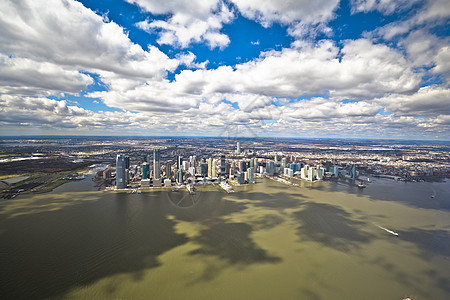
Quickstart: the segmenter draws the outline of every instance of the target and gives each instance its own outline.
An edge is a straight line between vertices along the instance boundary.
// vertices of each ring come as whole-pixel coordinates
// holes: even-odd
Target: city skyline
[[[134,0],[101,2],[88,0],[44,1],[2,1],[0,12],[0,135],[97,135],[168,136],[364,138],[433,140],[450,140],[450,91],[449,87],[450,55],[448,23],[450,8],[444,0],[403,1],[322,0],[313,5],[306,1],[284,2],[269,0],[252,3],[243,0],[173,1]]]

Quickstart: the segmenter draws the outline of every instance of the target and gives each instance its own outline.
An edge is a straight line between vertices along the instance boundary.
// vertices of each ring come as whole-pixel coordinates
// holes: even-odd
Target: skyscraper
[[[247,171],[248,173],[248,177],[249,183],[254,183],[254,168],[250,167]]]
[[[154,149],[153,152],[153,173],[154,179],[160,179],[160,170],[161,172],[160,163],[160,150],[158,149]]]
[[[177,156],[177,170],[180,170],[182,167],[182,160],[183,162],[182,156],[178,155],[180,156]]]
[[[171,171],[172,165],[172,161],[167,161],[165,167],[165,172],[166,178],[170,179],[172,176],[172,169]]]
[[[142,179],[148,179],[150,175],[150,173],[149,164],[146,162],[145,161],[142,165]]]
[[[273,161],[269,161],[266,166],[266,172],[269,176],[273,176],[275,172],[275,168],[274,163]]]
[[[221,158],[221,176],[224,176],[226,172],[225,157],[225,155],[222,155]]]
[[[349,170],[349,176],[351,179],[355,179],[356,177],[356,168],[355,164],[351,164]]]
[[[116,158],[116,188],[121,189],[126,188],[126,175],[125,160],[123,155],[122,154],[118,154]]]
[[[240,147],[240,142],[237,142],[237,146],[236,151],[237,154],[240,154],[240,150],[241,152]]]
[[[201,166],[201,176],[203,177],[207,177],[208,175],[208,165],[207,163],[203,163],[202,161]]]

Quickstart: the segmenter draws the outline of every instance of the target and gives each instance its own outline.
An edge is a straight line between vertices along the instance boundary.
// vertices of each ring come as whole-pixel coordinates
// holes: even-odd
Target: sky
[[[103,0],[0,0],[0,135],[114,135],[248,137],[350,138],[450,140],[450,6],[448,0],[258,0]]]

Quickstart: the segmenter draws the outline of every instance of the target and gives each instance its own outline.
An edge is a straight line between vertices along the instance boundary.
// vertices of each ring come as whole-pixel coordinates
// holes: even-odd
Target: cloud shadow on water
[[[317,203],[304,203],[301,211],[294,212],[293,215],[301,224],[297,229],[298,236],[302,239],[306,239],[317,242],[325,246],[333,248],[342,251],[348,251],[358,247],[362,243],[368,243],[375,237],[371,234],[363,231],[360,229],[365,226],[366,222],[360,221],[352,220],[349,213],[342,209],[332,205]]]
[[[169,214],[180,220],[204,222],[246,209],[246,205],[232,201],[224,201],[218,193],[204,193],[205,201],[200,201],[198,205],[190,209],[182,209],[175,207],[159,192],[137,194],[99,193],[90,201],[78,201],[74,204],[66,205],[55,211],[44,210],[30,214],[23,214],[9,219],[7,214],[0,215],[0,263],[1,267],[0,278],[0,293],[3,299],[40,299],[52,297],[62,297],[70,290],[87,286],[105,278],[120,274],[130,275],[132,280],[140,281],[147,270],[162,265],[158,257],[169,250],[184,244],[189,240],[185,235],[175,232],[176,220],[168,218]],[[255,261],[265,258],[263,250],[259,250],[254,244],[250,246],[240,245],[244,248],[250,247],[251,254],[257,257]],[[233,261],[239,258],[226,252],[234,249],[226,243],[215,250],[222,251],[221,255],[231,257]],[[111,286],[104,291],[114,293],[115,287]],[[246,229],[241,237],[249,239]],[[54,197],[49,197],[48,202],[55,201]],[[241,243],[251,245],[250,240]],[[234,233],[234,228],[226,234]],[[251,258],[247,257],[241,261],[247,261]],[[236,242],[233,238],[230,243]]]
[[[266,262],[271,263],[276,263],[281,261],[281,258],[269,255],[266,250],[259,248],[250,236],[252,231],[252,227],[245,223],[232,223],[218,222],[205,230],[197,237],[193,240],[202,247],[190,252],[191,255],[196,255],[200,254],[205,255],[212,255],[217,256],[227,261],[231,264],[245,264],[262,263]]]

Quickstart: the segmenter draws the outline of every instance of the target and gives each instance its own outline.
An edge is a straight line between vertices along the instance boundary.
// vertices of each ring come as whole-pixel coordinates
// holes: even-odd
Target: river
[[[196,195],[164,191],[135,194],[97,191],[89,176],[85,180],[68,183],[47,194],[25,195],[0,202],[0,299],[15,299],[69,298],[76,299],[401,299],[412,296],[422,299],[450,299],[450,182],[403,183],[387,179],[375,179],[364,190],[342,182],[301,182],[299,187],[289,186],[267,179],[259,179],[257,184],[235,188],[236,193],[226,194],[219,186],[200,186]],[[398,233],[397,237],[382,228]]]

